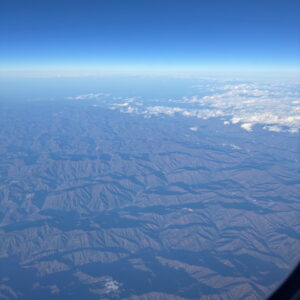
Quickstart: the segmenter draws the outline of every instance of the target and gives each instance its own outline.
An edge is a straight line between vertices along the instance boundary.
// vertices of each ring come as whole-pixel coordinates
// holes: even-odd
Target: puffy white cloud
[[[163,106],[149,106],[148,108],[147,106],[144,112],[146,114],[153,115],[164,114],[169,115],[173,115],[176,113],[182,113],[187,112],[185,109],[177,107]]]
[[[127,106],[127,108],[122,109],[121,112],[128,113],[138,113],[138,112],[137,108],[131,106]]]
[[[102,93],[94,93],[65,98],[72,100],[78,100],[95,99],[112,109],[117,109],[124,113],[131,113],[140,114],[149,117],[159,115],[165,115],[172,116],[180,114],[186,117],[194,117],[204,119],[218,117],[222,119],[225,125],[231,124],[237,124],[242,128],[248,131],[252,130],[254,125],[258,124],[262,125],[264,129],[276,132],[285,131],[292,133],[297,133],[300,128],[300,89],[295,83],[287,84],[280,84],[257,82],[247,82],[247,83],[219,81],[206,82],[204,85],[197,87],[201,96],[197,95],[189,97],[185,96],[180,99],[170,99],[168,100],[152,99],[151,104],[138,98],[114,97],[108,94]],[[159,104],[153,106],[153,101]]]
[[[123,107],[129,106],[129,102],[125,102],[123,103],[115,103],[112,105],[116,106]]]
[[[264,126],[263,128],[268,130],[270,131],[279,132],[283,131],[281,127],[277,125],[272,125],[270,126]]]
[[[227,125],[231,122],[233,124],[239,124],[244,130],[251,131],[255,124],[267,125],[262,128],[272,131],[288,131],[292,133],[298,132],[300,128],[300,99],[299,87],[290,85],[280,85],[257,83],[240,83],[236,84],[228,84],[220,85],[210,90],[210,95],[199,97],[200,96],[184,97],[179,100],[173,100],[173,102],[193,105],[195,109],[184,111],[182,114],[186,116],[195,116],[201,118],[222,117],[225,119],[224,124]]]
[[[115,280],[108,280],[106,281],[104,286],[105,286],[106,293],[113,293],[118,291],[121,285],[120,284],[120,283]]]
[[[100,99],[104,97],[109,97],[110,95],[111,94],[103,93],[90,93],[88,94],[84,94],[76,96],[66,97],[64,98],[67,100],[93,100]]]
[[[252,128],[253,124],[251,123],[244,123],[240,125],[242,126],[241,127],[246,130],[248,131],[252,131]]]

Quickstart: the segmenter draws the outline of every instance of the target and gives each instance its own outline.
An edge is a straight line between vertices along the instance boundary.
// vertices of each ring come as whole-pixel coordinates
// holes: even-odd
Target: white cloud
[[[238,146],[234,144],[230,144],[229,146],[233,149],[238,150],[242,149]]]
[[[185,103],[191,105],[196,106],[193,111],[189,110],[182,113],[186,116],[196,116],[204,119],[214,117],[221,117],[225,118],[224,124],[227,125],[231,122],[233,124],[240,124],[243,129],[251,131],[254,124],[268,125],[262,128],[273,131],[288,131],[292,133],[298,132],[300,128],[300,99],[299,87],[290,85],[277,85],[258,83],[239,83],[237,84],[228,84],[220,85],[210,90],[210,94],[202,97],[197,96],[185,97],[179,100],[173,100],[173,102],[180,103]]]
[[[138,113],[138,112],[137,108],[131,106],[127,106],[127,108],[125,108],[121,109],[121,112],[126,113]]]
[[[121,285],[121,284],[115,280],[107,280],[104,285],[105,287],[105,289],[106,293],[110,293],[117,292],[119,289]]]
[[[198,131],[198,127],[196,126],[194,127],[193,127],[188,128],[192,131]]]
[[[151,101],[151,105],[147,105],[147,101],[136,101],[137,98],[116,97],[103,93],[94,93],[65,98],[72,100],[78,100],[93,99],[101,101],[102,105],[107,105],[112,109],[117,109],[124,113],[130,113],[141,114],[145,117],[149,117],[163,114],[170,116],[180,114],[186,117],[194,117],[204,119],[218,117],[222,119],[225,125],[231,124],[237,124],[242,128],[250,132],[254,125],[258,124],[262,125],[264,129],[276,132],[284,131],[292,133],[297,133],[300,128],[300,92],[299,87],[295,83],[287,84],[279,84],[258,82],[242,83],[237,82],[228,84],[228,82],[215,80],[210,83],[206,82],[202,87],[201,96],[197,95],[189,97],[185,96],[180,99],[173,99],[165,100],[155,99]],[[153,105],[155,101],[160,105]]]
[[[194,210],[195,209],[185,207],[184,209],[183,207],[183,210],[189,212],[193,212]]]
[[[229,147],[235,150],[241,150],[241,147],[238,146],[234,144],[228,144],[224,143],[223,145],[222,143],[222,146],[227,147]]]
[[[276,125],[272,125],[270,126],[264,126],[263,128],[268,130],[270,131],[279,132],[283,131],[281,127]]]
[[[252,131],[252,128],[253,124],[251,123],[243,123],[242,125],[241,123],[241,128],[242,128],[248,131]]]
[[[64,98],[67,100],[93,100],[100,99],[104,97],[109,97],[110,95],[111,94],[103,93],[90,93],[88,94],[84,94],[76,96],[66,97]]]
[[[125,105],[125,107],[128,106],[129,106],[129,102],[124,102],[126,103],[115,103],[112,105],[117,106],[124,107]]]
[[[151,107],[147,107],[145,111],[146,114],[154,115],[163,114],[169,115],[173,115],[176,113],[182,113],[187,112],[185,109],[177,107],[163,106],[149,106]]]

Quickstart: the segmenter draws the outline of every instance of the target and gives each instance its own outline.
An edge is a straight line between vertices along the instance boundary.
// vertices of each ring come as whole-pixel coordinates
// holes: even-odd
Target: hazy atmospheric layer
[[[26,102],[22,95],[30,93],[17,88],[18,101],[1,101],[0,120],[0,170],[0,296],[5,299],[130,299],[190,299],[213,300],[262,299],[271,293],[282,281],[299,259],[300,238],[299,175],[298,122],[297,89],[295,85],[269,84],[240,81],[188,81],[182,92],[174,91],[184,80],[177,80],[164,88],[164,97],[140,92],[138,79],[128,88],[128,80],[114,82],[111,88],[105,87],[104,79],[99,79],[94,87],[89,86],[79,87],[81,80],[65,81],[61,79],[53,84],[42,81],[33,81],[35,95],[40,86],[38,97]],[[145,85],[141,89],[161,93],[165,81],[160,79],[155,85]]]

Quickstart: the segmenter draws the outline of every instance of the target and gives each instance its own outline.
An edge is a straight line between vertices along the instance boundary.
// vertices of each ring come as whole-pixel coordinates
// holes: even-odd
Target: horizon
[[[211,1],[207,3],[196,1],[169,0],[163,1],[130,0],[122,3],[116,0],[110,1],[87,2],[64,0],[58,3],[46,1],[40,2],[15,0],[0,3],[1,12],[0,31],[3,40],[0,55],[1,77],[60,76],[108,76],[117,74],[134,75],[144,75],[153,74],[160,75],[178,73],[190,76],[207,74],[232,74],[238,76],[249,75],[265,76],[272,75],[299,78],[300,74],[299,2],[294,0],[284,1],[253,1],[247,3],[231,0],[224,3],[220,1]]]

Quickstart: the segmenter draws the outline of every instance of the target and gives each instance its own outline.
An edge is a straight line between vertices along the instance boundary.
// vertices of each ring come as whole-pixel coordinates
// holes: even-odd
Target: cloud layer
[[[214,84],[204,90],[202,85],[198,87],[200,96],[183,97],[179,99],[173,99],[163,100],[157,99],[149,101],[133,98],[110,97],[110,101],[105,100],[111,95],[101,93],[82,95],[74,97],[68,97],[67,99],[77,100],[94,99],[106,104],[111,109],[117,109],[124,113],[131,113],[140,114],[148,117],[159,115],[165,115],[172,116],[179,114],[184,116],[205,119],[216,117],[223,118],[224,125],[233,124],[237,124],[242,128],[248,131],[253,130],[253,126],[257,124],[262,125],[264,129],[275,132],[286,131],[293,133],[297,133],[300,128],[300,97],[299,86],[283,84],[269,84],[257,82],[246,83],[234,82],[227,83],[223,81]]]

